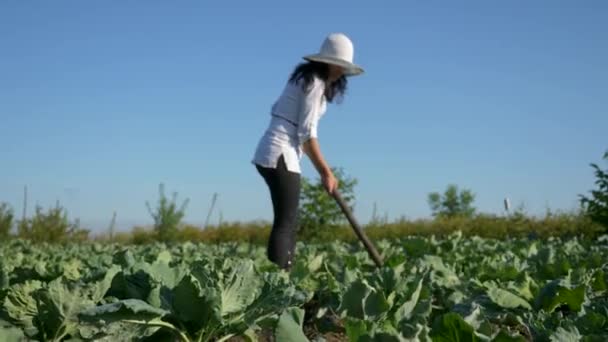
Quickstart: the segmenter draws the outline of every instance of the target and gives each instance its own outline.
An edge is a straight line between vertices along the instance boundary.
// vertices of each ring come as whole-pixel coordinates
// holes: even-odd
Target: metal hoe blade
[[[373,259],[375,263],[378,268],[382,267],[383,262],[379,254],[373,245],[363,231],[355,219],[342,197],[337,188],[333,193],[334,198],[347,218],[353,229],[361,242],[363,243],[372,259]]]

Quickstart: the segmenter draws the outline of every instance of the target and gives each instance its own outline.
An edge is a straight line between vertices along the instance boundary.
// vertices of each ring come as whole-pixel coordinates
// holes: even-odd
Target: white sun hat
[[[350,76],[362,74],[364,71],[362,67],[355,64],[353,62],[354,49],[351,41],[344,33],[332,33],[327,36],[322,45],[319,53],[309,55],[302,57],[307,60],[337,65],[343,68],[345,73]]]

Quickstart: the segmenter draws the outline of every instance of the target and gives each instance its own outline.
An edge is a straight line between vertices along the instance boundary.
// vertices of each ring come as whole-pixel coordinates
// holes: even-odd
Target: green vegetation
[[[55,207],[50,208],[45,212],[42,207],[37,205],[34,216],[18,222],[18,236],[36,242],[46,242],[53,243],[76,242],[88,239],[89,230],[80,229],[78,221],[72,222],[69,221],[67,211],[57,203]]]
[[[573,336],[577,340],[599,341],[608,339],[608,235],[596,239],[550,238],[543,241],[525,238],[491,239],[467,237],[457,232],[446,237],[416,236],[376,241],[385,262],[383,269],[376,269],[361,245],[342,242],[298,244],[294,268],[289,273],[279,270],[265,258],[265,247],[247,243],[195,244],[189,242],[169,245],[158,243],[136,246],[90,243],[68,245],[38,244],[16,239],[0,244],[0,254],[12,257],[0,260],[0,340],[8,342],[24,340],[55,341],[132,340],[161,341],[267,341],[270,336],[285,341],[349,340],[354,341],[390,340],[450,341],[457,336],[462,340],[496,341],[563,340]]]
[[[399,220],[393,222],[370,224],[365,227],[367,236],[374,240],[400,238],[412,235],[427,236],[446,236],[458,231],[469,237],[475,236],[487,238],[508,238],[512,237],[527,238],[571,237],[575,236],[587,238],[593,238],[601,234],[604,230],[602,226],[592,221],[586,216],[580,213],[548,213],[542,217],[532,217],[480,215],[470,218]],[[242,242],[265,245],[270,232],[270,222],[254,222],[238,223],[225,223],[220,226],[211,226],[206,229],[202,229],[197,226],[186,225],[177,232],[175,242],[200,242],[209,243]],[[158,241],[154,230],[141,227],[137,227],[130,232],[120,232],[115,234],[113,241],[122,244],[146,244]],[[332,228],[325,236],[329,236],[325,241],[333,241],[354,242],[358,241],[351,227],[345,224],[341,224]],[[301,232],[297,240],[312,243],[323,241],[322,239],[306,236]],[[107,241],[108,237],[103,235],[93,239],[99,241]]]
[[[595,171],[597,189],[592,190],[589,197],[580,195],[581,207],[573,211],[556,213],[549,210],[543,217],[528,216],[522,206],[506,216],[492,215],[477,211],[474,205],[475,195],[470,189],[460,189],[454,184],[449,184],[443,193],[429,192],[427,199],[433,218],[409,220],[403,218],[392,222],[374,217],[366,226],[369,235],[375,239],[398,238],[414,234],[427,236],[432,235],[443,236],[459,231],[468,236],[503,238],[525,236],[535,238],[541,237],[580,236],[592,238],[608,230],[608,170],[601,170],[597,164],[591,163]],[[94,237],[96,241],[143,244],[159,241],[178,243],[186,241],[216,243],[232,241],[236,242],[267,243],[271,222],[222,222],[217,225],[206,225],[206,229],[184,222],[188,199],[178,205],[176,192],[170,200],[165,194],[164,185],[160,183],[158,205],[153,209],[149,202],[145,203],[153,222],[150,228],[136,226],[129,232],[115,232],[112,222],[108,234]],[[310,180],[303,176],[298,220],[299,224],[298,240],[311,242],[324,241],[353,241],[355,237],[336,202],[325,191],[320,179]],[[46,213],[38,206],[33,217],[16,221],[11,207],[5,203],[0,203],[0,239],[16,237],[33,241],[57,242],[82,241],[90,238],[88,230],[80,226],[78,221],[69,222],[66,210],[57,203],[56,207],[48,209]],[[341,168],[333,168],[334,173],[339,182],[339,190],[352,211],[355,205],[355,188],[358,179],[347,176]],[[603,158],[608,161],[608,150]]]
[[[300,204],[299,217],[300,235],[304,238],[319,240],[330,239],[333,237],[333,229],[347,222],[340,208],[332,197],[328,196],[319,177],[314,183],[303,176]],[[353,203],[355,199],[354,188],[357,183],[357,180],[347,176],[342,169],[334,168],[332,170],[338,181],[338,188],[344,200],[351,209],[353,209]]]
[[[476,196],[471,191],[467,189],[459,191],[458,186],[453,184],[449,184],[443,195],[436,192],[433,192],[428,195],[428,202],[432,212],[433,216],[441,218],[466,217],[472,217],[475,212],[475,209],[472,205]]]
[[[174,241],[177,239],[178,230],[181,226],[189,200],[185,200],[179,208],[176,202],[178,193],[174,192],[171,201],[166,197],[164,190],[164,184],[159,184],[159,194],[160,196],[157,208],[153,210],[148,201],[146,204],[148,210],[154,221],[154,231],[158,239],[158,240],[167,242]]]
[[[508,215],[494,215],[477,212],[473,204],[475,196],[470,190],[459,190],[456,185],[449,185],[443,194],[430,193],[428,199],[434,218],[410,220],[403,218],[390,222],[376,218],[365,226],[368,235],[374,239],[399,238],[411,235],[444,236],[460,230],[464,235],[494,238],[525,237],[534,238],[563,237],[575,236],[593,238],[606,231],[606,201],[607,171],[596,170],[598,189],[592,192],[593,198],[583,198],[584,207],[568,212],[553,212],[549,210],[541,217],[527,215],[522,206]],[[12,208],[5,203],[0,204],[0,239],[15,237],[38,242],[63,242],[91,240],[127,244],[146,244],[156,242],[177,243],[189,241],[210,243],[235,242],[245,242],[257,244],[266,244],[272,222],[223,222],[217,225],[208,225],[206,229],[184,222],[188,200],[178,204],[176,192],[170,200],[164,193],[164,184],[160,184],[158,204],[155,208],[145,202],[154,224],[149,227],[136,226],[129,232],[115,232],[113,223],[107,233],[91,237],[88,230],[81,227],[77,220],[70,222],[66,210],[58,204],[45,212],[38,206],[33,217],[15,221]],[[304,177],[301,199],[298,240],[312,242],[337,241],[353,242],[356,238],[335,201],[327,195],[319,178],[314,183]],[[340,169],[333,169],[340,183],[340,191],[350,207],[354,208],[356,179],[349,177]],[[15,225],[16,234],[8,234]]]
[[[604,226],[608,231],[608,170],[601,170],[597,164],[591,162],[591,165],[595,170],[596,181],[597,189],[591,191],[591,197],[580,195],[581,203],[585,209],[588,216],[594,221]],[[606,151],[603,157],[608,162],[608,151]]]
[[[10,234],[13,225],[14,215],[12,208],[6,203],[0,203],[0,239],[6,239]]]
[[[320,341],[325,340],[380,341],[555,341],[568,340],[603,341],[608,339],[608,197],[608,172],[594,164],[597,188],[581,198],[581,210],[568,212],[548,212],[540,218],[527,215],[523,207],[505,216],[480,213],[474,207],[475,194],[450,183],[443,194],[430,192],[427,200],[434,216],[429,219],[385,221],[374,219],[364,228],[384,258],[385,267],[377,269],[343,217],[335,201],[326,194],[319,179],[314,182],[303,179],[298,243],[294,267],[289,273],[278,269],[266,257],[266,245],[271,222],[225,222],[205,229],[184,223],[188,199],[178,205],[176,192],[169,200],[161,183],[157,207],[145,202],[153,221],[151,228],[135,227],[129,232],[115,232],[113,223],[107,236],[93,237],[58,204],[46,210],[38,206],[33,215],[16,221],[12,207],[5,203],[0,204],[0,341],[73,341],[128,340],[153,341]],[[356,179],[347,177],[341,169],[334,169],[344,199],[354,208]]]

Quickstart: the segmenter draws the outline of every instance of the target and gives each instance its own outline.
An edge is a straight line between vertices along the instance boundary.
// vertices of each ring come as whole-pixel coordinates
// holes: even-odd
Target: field
[[[385,261],[385,267],[377,270],[361,245],[335,241],[327,244],[299,244],[294,269],[289,273],[278,270],[266,260],[264,247],[245,243],[205,244],[182,243],[174,245],[155,244],[132,246],[92,243],[57,245],[33,244],[19,239],[0,244],[0,341],[346,341],[579,341],[608,341],[608,235],[591,240],[568,238],[493,240],[454,234],[442,238],[418,237],[375,241]]]

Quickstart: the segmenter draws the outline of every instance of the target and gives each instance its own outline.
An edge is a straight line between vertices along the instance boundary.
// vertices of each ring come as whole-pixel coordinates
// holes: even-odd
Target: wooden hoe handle
[[[379,268],[383,266],[383,262],[379,254],[373,245],[363,231],[355,219],[342,197],[337,189],[333,192],[333,196],[341,208],[355,232],[359,239],[363,243],[372,259],[373,259],[377,267]]]

